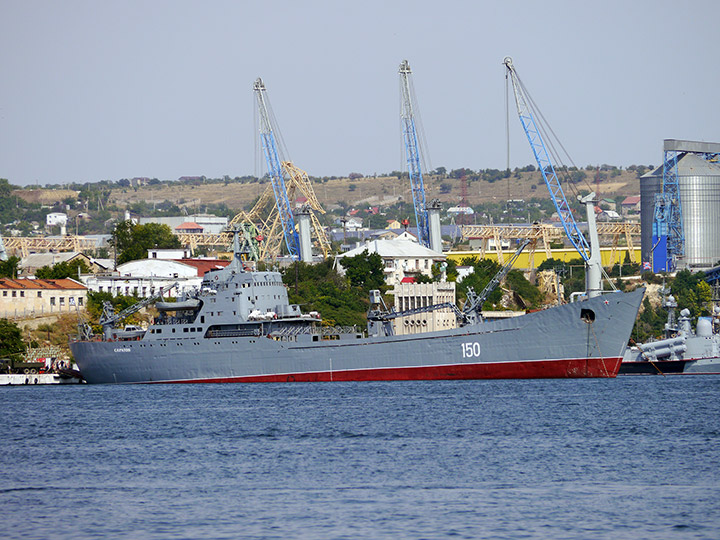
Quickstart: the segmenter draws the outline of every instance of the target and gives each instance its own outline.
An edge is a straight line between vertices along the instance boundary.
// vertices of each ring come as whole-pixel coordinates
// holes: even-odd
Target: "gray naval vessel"
[[[720,307],[714,305],[712,317],[699,317],[695,330],[692,328],[690,311],[686,309],[680,310],[680,317],[676,319],[675,311],[678,306],[675,298],[671,295],[669,290],[663,287],[662,291],[664,295],[663,305],[668,311],[668,318],[664,328],[664,338],[627,348],[619,371],[620,375],[691,374],[720,374]]]
[[[230,266],[205,274],[201,288],[172,302],[158,301],[154,304],[160,314],[148,328],[115,328],[126,313],[114,314],[110,308],[101,319],[103,334],[95,336],[87,323],[69,346],[87,383],[249,382],[409,380],[450,379],[616,377],[645,290],[616,292],[503,320],[484,320],[477,304],[461,311],[452,304],[424,307],[454,309],[459,321],[458,328],[410,335],[393,335],[391,320],[401,314],[377,306],[369,313],[367,330],[326,327],[317,312],[303,313],[297,305],[291,305],[279,272],[251,270],[245,267],[236,234],[233,244],[235,255]],[[379,304],[379,292],[374,291],[373,296]]]

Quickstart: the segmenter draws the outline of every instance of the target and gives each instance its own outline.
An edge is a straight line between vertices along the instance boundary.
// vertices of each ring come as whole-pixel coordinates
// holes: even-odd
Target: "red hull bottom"
[[[164,382],[203,383],[249,383],[272,382],[307,382],[432,380],[501,379],[579,378],[615,378],[621,364],[621,357],[600,359],[574,359],[520,362],[463,364],[417,367],[383,368],[358,370],[334,371],[270,375],[214,378],[171,381]]]

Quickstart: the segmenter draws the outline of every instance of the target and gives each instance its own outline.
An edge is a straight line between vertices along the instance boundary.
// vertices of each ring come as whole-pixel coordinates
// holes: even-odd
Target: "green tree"
[[[86,308],[91,320],[98,321],[103,311],[103,305],[104,301],[110,302],[113,306],[116,314],[135,304],[140,300],[137,296],[130,296],[122,295],[114,296],[108,292],[96,292],[88,291],[87,298],[87,304]],[[138,313],[136,313],[126,319],[126,323],[135,324],[141,321],[143,317]]]
[[[20,260],[18,257],[12,256],[6,261],[0,261],[0,277],[11,278],[16,278],[18,271],[18,267]]]
[[[357,287],[367,292],[373,289],[381,289],[384,285],[383,264],[381,256],[376,253],[368,254],[367,250],[352,257],[344,257],[340,259],[340,264],[345,268],[347,277],[353,287]]]
[[[283,270],[283,281],[288,287],[289,303],[300,305],[304,312],[317,311],[322,314],[323,324],[331,326],[338,325],[349,326],[356,325],[363,326],[366,322],[366,314],[369,307],[369,301],[365,292],[360,289],[349,286],[348,280],[338,274],[334,267],[334,260],[331,258],[321,263],[312,265],[301,262],[297,262]]]
[[[466,276],[457,286],[457,293],[458,299],[463,300],[467,299],[468,289],[472,288],[479,295],[485,287],[501,268],[498,263],[490,259],[483,258],[478,260],[474,259],[465,259],[461,262],[463,266],[473,266],[473,272]],[[484,306],[491,307],[495,304],[499,303],[502,297],[502,292],[500,288],[496,288],[486,301]]]
[[[683,270],[677,273],[671,285],[672,292],[678,302],[678,309],[686,308],[690,310],[692,317],[709,315],[709,307],[712,296],[712,289],[704,280],[704,272],[693,273],[688,270]]]
[[[639,315],[636,320],[632,334],[635,341],[641,343],[649,340],[652,338],[661,338],[664,325],[667,318],[667,312],[663,308],[653,309],[647,296],[643,300],[642,308]]]
[[[78,273],[87,274],[91,272],[90,268],[83,259],[77,258],[71,261],[63,261],[52,266],[45,266],[38,269],[35,273],[35,277],[42,279],[53,279],[76,278],[78,277]]]
[[[509,288],[513,290],[516,295],[520,298],[521,307],[530,308],[537,308],[541,306],[545,297],[540,290],[526,279],[521,271],[515,270],[511,270],[506,278],[506,282]]]
[[[0,178],[0,223],[9,223],[17,219],[21,219],[24,213],[24,209],[29,205],[21,198],[12,196],[12,191],[18,188],[10,184],[7,179]]]
[[[6,319],[0,319],[0,357],[5,358],[9,358],[16,357],[25,350],[25,346],[22,339],[22,335],[20,330],[15,323]]]
[[[118,254],[117,264],[147,258],[147,249],[171,249],[181,247],[180,241],[172,232],[169,226],[164,224],[150,223],[142,225],[136,225],[128,220],[119,223],[116,228],[114,238],[110,241],[115,243]]]

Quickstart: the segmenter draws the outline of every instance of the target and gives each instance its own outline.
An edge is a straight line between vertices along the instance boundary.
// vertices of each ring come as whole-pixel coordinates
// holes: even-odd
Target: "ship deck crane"
[[[300,244],[298,234],[295,228],[295,223],[283,176],[283,172],[276,139],[267,101],[266,89],[262,79],[258,78],[255,82],[254,88],[259,114],[259,129],[262,146],[267,163],[268,173],[273,190],[279,218],[281,224],[286,247],[291,257],[298,261],[300,257]]]
[[[399,69],[402,101],[401,116],[402,126],[408,170],[411,184],[418,236],[418,241],[422,246],[430,248],[430,237],[429,222],[423,177],[420,163],[421,159],[416,126],[415,116],[413,108],[411,82],[410,78],[411,72],[408,60],[403,60]]]
[[[373,329],[370,335],[378,335],[391,336],[395,335],[392,321],[397,318],[444,309],[448,309],[454,312],[456,318],[459,323],[464,324],[466,320],[466,314],[460,310],[453,302],[447,302],[429,305],[401,311],[396,311],[393,309],[389,309],[384,301],[380,290],[370,290],[370,297],[371,308],[366,316]]]
[[[506,57],[503,62],[506,68],[506,79],[509,78],[512,84],[518,115],[542,176],[548,189],[566,235],[571,243],[585,261],[587,267],[586,282],[586,290],[588,297],[594,297],[602,294],[602,277],[603,271],[600,257],[599,240],[595,221],[594,204],[594,193],[578,199],[586,206],[587,213],[590,242],[582,234],[577,223],[574,218],[565,195],[563,191],[554,165],[542,136],[540,127],[536,121],[536,116],[531,108],[532,103],[517,74],[510,57]]]
[[[155,294],[141,300],[116,314],[112,305],[109,301],[103,301],[103,312],[100,318],[99,322],[102,327],[105,334],[108,335],[116,324],[142,309],[144,307],[153,303],[162,297],[167,292],[178,286],[177,282],[162,288]]]
[[[481,314],[482,306],[488,298],[512,269],[515,262],[527,245],[531,243],[531,239],[525,239],[520,245],[508,262],[497,272],[484,288],[480,295],[476,295],[472,287],[468,291],[468,301],[463,311],[466,317],[472,324],[476,324],[482,316]]]

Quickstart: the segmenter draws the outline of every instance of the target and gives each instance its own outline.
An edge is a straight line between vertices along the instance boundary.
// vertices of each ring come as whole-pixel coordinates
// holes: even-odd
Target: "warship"
[[[618,374],[625,375],[688,374],[720,374],[720,307],[714,305],[712,317],[699,317],[695,330],[693,329],[689,310],[683,308],[680,312],[680,317],[676,318],[675,311],[678,306],[676,299],[671,295],[669,289],[663,287],[662,291],[664,295],[663,306],[668,312],[668,318],[664,328],[664,335],[662,339],[627,348]]]
[[[411,313],[386,310],[379,291],[371,291],[373,309],[369,312],[367,329],[327,327],[317,312],[304,313],[290,302],[279,272],[254,270],[246,264],[236,233],[233,243],[234,258],[226,268],[206,273],[200,288],[178,297],[175,302],[160,300],[165,290],[116,315],[108,303],[101,319],[103,334],[95,335],[87,323],[81,324],[81,332],[69,343],[75,360],[87,383],[285,382],[518,378],[579,378],[616,376],[645,290],[615,292],[502,320],[483,319],[479,302],[468,302],[462,311],[453,304],[442,304],[415,309],[412,313],[437,309],[454,309],[459,322],[456,328],[409,335],[393,335],[392,319]],[[159,314],[148,328],[117,327],[128,314],[154,301]]]

